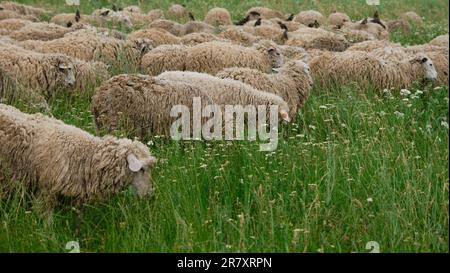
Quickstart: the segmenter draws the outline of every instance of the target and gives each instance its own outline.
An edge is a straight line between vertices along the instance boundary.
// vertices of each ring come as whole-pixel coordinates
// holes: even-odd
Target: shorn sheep
[[[408,54],[397,51],[385,52],[386,49],[382,48],[371,52],[355,51],[349,51],[333,53],[329,52],[313,58],[309,63],[314,81],[324,84],[334,84],[345,85],[356,81],[360,86],[365,87],[371,86],[378,90],[386,88],[409,88],[414,82],[426,79],[433,81],[437,78],[437,73],[432,61],[429,57],[422,53],[412,54]]]
[[[167,46],[162,49],[156,48],[145,55],[142,59],[142,70],[151,75],[157,75],[167,70],[172,71],[183,70],[210,73],[214,74],[224,68],[231,67],[247,67],[256,69],[268,73],[272,71],[272,68],[278,68],[283,64],[284,59],[280,51],[274,43],[269,41],[261,41],[250,48],[223,42],[215,41],[196,45],[192,47]]]
[[[294,61],[290,61],[280,68],[276,74],[267,74],[254,69],[244,68],[228,68],[223,70],[216,74],[217,77],[225,79],[226,78],[237,80],[250,85],[258,90],[270,92],[280,96],[282,98],[287,102],[290,110],[289,115],[294,121],[298,110],[306,101],[309,96],[313,81],[310,75],[309,66],[302,61],[298,60]]]
[[[153,189],[149,171],[156,161],[144,144],[126,139],[119,139],[109,136],[99,138],[73,126],[67,125],[60,121],[40,114],[28,115],[10,106],[0,104],[0,157],[0,161],[6,163],[7,169],[11,171],[13,178],[11,183],[23,183],[28,190],[33,193],[35,203],[50,221],[53,208],[59,205],[61,197],[70,198],[77,205],[104,199],[120,192],[132,185],[139,196],[145,196],[152,193]]]
[[[95,94],[92,99],[91,109],[97,130],[102,131],[111,132],[121,129],[127,129],[127,131],[142,137],[154,135],[160,135],[169,136],[171,124],[177,119],[169,115],[173,106],[180,105],[186,106],[192,111],[194,97],[199,97],[202,102],[202,106],[213,104],[213,101],[207,96],[199,88],[195,88],[186,84],[157,79],[151,76],[143,75],[122,74],[115,76],[104,82],[96,90]]]
[[[233,24],[231,18],[229,11],[223,8],[211,8],[213,9],[209,10],[205,17],[204,22],[213,26],[217,26],[221,25],[225,26]]]
[[[0,42],[0,67],[12,78],[20,81],[25,86],[41,92],[46,96],[49,96],[60,89],[62,89],[73,86],[75,82],[75,75],[73,69],[74,65],[71,59],[65,55],[61,54],[44,54],[26,50],[20,47],[11,45],[2,45]]]
[[[255,89],[249,85],[232,79],[222,79],[208,74],[188,71],[184,72],[180,71],[168,71],[170,72],[165,72],[156,77],[157,79],[185,83],[191,86],[198,88],[208,95],[215,103],[223,108],[225,105],[242,106],[252,105],[256,107],[263,105],[267,106],[274,105],[278,106],[278,113],[282,120],[289,122],[291,121],[289,114],[289,106],[280,96],[264,91],[260,91]]]

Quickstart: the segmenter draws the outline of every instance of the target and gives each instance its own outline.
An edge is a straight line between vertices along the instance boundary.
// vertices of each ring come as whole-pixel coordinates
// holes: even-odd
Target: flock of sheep
[[[389,32],[395,30],[409,31],[410,24],[422,24],[422,18],[413,12],[404,13],[398,20],[383,21],[376,12],[373,17],[354,21],[344,13],[334,12],[327,17],[316,11],[303,11],[298,14],[286,14],[264,7],[250,8],[243,19],[234,23],[227,9],[213,8],[207,13],[203,21],[198,21],[183,5],[172,5],[167,12],[158,9],[144,13],[138,6],[102,8],[89,15],[80,12],[54,15],[49,22],[39,21],[42,16],[52,14],[44,9],[8,2],[0,2],[0,103],[0,152],[0,184],[7,190],[7,175],[25,183],[50,213],[61,196],[72,197],[79,204],[95,199],[105,198],[131,185],[143,196],[152,192],[150,170],[156,160],[141,142],[107,136],[101,138],[42,114],[28,115],[6,104],[13,99],[19,98],[46,110],[47,100],[59,92],[83,93],[96,87],[90,108],[98,131],[110,133],[122,128],[140,137],[155,135],[167,135],[174,118],[169,116],[172,106],[181,104],[192,108],[192,97],[201,97],[204,104],[231,105],[278,105],[280,118],[288,122],[293,121],[310,95],[313,83],[320,83],[324,86],[357,82],[361,87],[372,86],[377,89],[392,88],[406,88],[418,81],[430,81],[440,85],[448,85],[448,68],[449,36],[445,35],[437,37],[427,44],[406,47],[389,41]],[[123,74],[110,77],[110,67],[126,65],[131,71],[138,71],[143,74]],[[115,27],[131,30],[127,35]]]

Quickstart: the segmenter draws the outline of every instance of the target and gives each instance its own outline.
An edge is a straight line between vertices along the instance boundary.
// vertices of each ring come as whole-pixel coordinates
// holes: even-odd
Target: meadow
[[[75,233],[74,211],[69,205],[56,210],[53,226],[48,226],[32,209],[24,192],[19,192],[0,201],[0,252],[66,252],[66,242],[78,240],[82,252],[367,252],[366,243],[376,240],[382,252],[449,252],[449,98],[448,87],[416,86],[407,90],[384,90],[363,89],[354,84],[326,89],[317,84],[294,124],[284,125],[280,131],[278,147],[274,152],[260,152],[258,142],[238,141],[177,141],[155,137],[142,140],[159,160],[152,174],[156,190],[154,197],[140,200],[125,192],[105,202],[90,205],[85,208],[80,234]],[[448,33],[449,3],[445,0],[382,0],[379,7],[367,6],[364,0],[316,0],[250,1],[228,0],[182,1],[200,20],[211,7],[220,6],[228,9],[236,22],[251,6],[268,6],[291,14],[307,9],[315,9],[327,15],[334,9],[346,12],[353,20],[371,16],[376,8],[383,18],[396,18],[403,12],[412,10],[424,17],[425,24],[407,33],[399,32],[391,34],[391,40],[407,45],[424,43],[439,35]],[[84,95],[58,95],[50,100],[51,114],[67,123],[95,133],[90,107],[93,88]],[[155,8],[166,10],[175,1],[93,1],[81,0],[80,11],[86,13],[103,6],[139,4],[145,11]],[[61,0],[20,0],[19,2],[46,8],[56,12],[74,12],[77,8],[61,4]],[[124,66],[111,68],[112,74],[129,73]],[[15,106],[26,112],[33,111],[17,102]]]

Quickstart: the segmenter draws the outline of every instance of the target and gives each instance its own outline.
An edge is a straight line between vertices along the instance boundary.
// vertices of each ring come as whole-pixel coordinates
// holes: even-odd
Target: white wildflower
[[[445,121],[441,121],[441,125],[447,129],[448,131],[449,127],[449,124]]]
[[[407,96],[411,94],[412,93],[408,90],[406,89],[402,89],[401,88],[400,93],[402,96]]]
[[[395,111],[394,114],[399,118],[403,118],[405,114],[398,111]]]

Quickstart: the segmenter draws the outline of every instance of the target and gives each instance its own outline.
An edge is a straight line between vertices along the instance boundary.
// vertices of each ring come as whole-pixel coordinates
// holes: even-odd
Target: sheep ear
[[[424,63],[428,61],[428,58],[425,57],[421,59],[421,63]]]
[[[290,119],[288,113],[286,111],[282,110],[283,111],[280,111],[281,118],[285,121],[288,122],[290,122]]]
[[[66,25],[69,29],[73,24],[70,20]]]
[[[107,16],[109,14],[109,10],[107,10],[101,13],[99,14],[102,16]]]
[[[269,56],[270,55],[276,55],[276,50],[273,48],[272,48],[268,49]]]
[[[79,22],[79,21],[81,17],[80,12],[77,8],[77,10],[75,14],[75,21],[78,22]]]
[[[129,154],[127,157],[128,166],[129,168],[132,172],[136,172],[140,171],[143,166],[143,162],[139,160],[138,160],[134,154]]]

